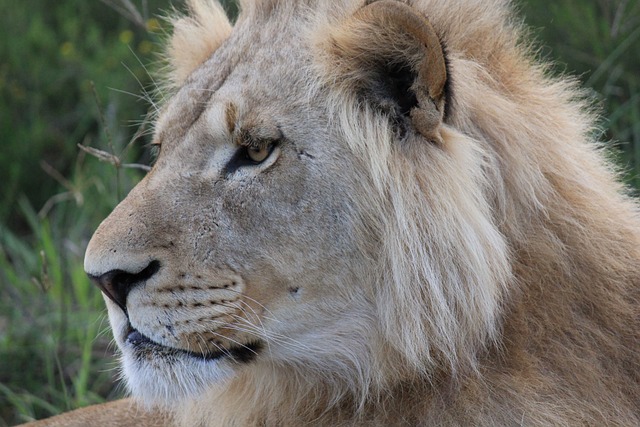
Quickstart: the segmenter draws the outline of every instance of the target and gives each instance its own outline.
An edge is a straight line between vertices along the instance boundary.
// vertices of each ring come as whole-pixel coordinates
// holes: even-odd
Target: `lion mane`
[[[261,111],[285,111],[297,118],[291,129],[328,128],[327,139],[340,140],[334,168],[326,165],[322,178],[312,181],[322,203],[335,203],[313,219],[331,232],[343,226],[336,247],[354,239],[360,265],[348,265],[350,277],[336,293],[350,302],[339,308],[321,308],[341,320],[290,341],[288,359],[260,363],[262,353],[213,387],[198,389],[181,400],[175,392],[156,392],[164,398],[147,398],[144,391],[136,392],[142,374],[132,369],[131,389],[150,405],[160,404],[184,425],[640,425],[640,223],[635,202],[618,181],[617,173],[597,141],[596,115],[575,79],[553,77],[527,42],[528,34],[506,0],[241,0],[241,14],[232,26],[220,5],[210,0],[189,0],[189,14],[172,16],[173,36],[168,41],[167,93],[176,94],[161,113],[156,133],[167,140],[183,122],[194,123],[199,118],[173,112],[187,104],[195,106],[203,99],[186,96],[183,87],[200,84],[213,72],[229,76],[236,66],[259,52],[264,61],[264,86],[254,85],[251,74],[241,96],[254,96]],[[87,251],[86,269],[93,277],[115,267],[96,260],[108,256],[107,229],[117,222],[105,220]],[[251,109],[227,105],[223,118],[214,123],[236,133]],[[295,228],[299,217],[290,217],[293,235],[309,245],[297,251],[313,253],[314,259],[331,247],[318,245]],[[291,108],[262,105],[273,86],[291,100]],[[344,182],[343,204],[321,198],[335,182]],[[298,161],[321,162],[323,156],[301,145],[296,146]],[[272,337],[267,349],[276,355],[286,336]],[[220,202],[238,213],[252,202]],[[156,172],[131,198],[140,196],[162,172]],[[113,214],[122,218],[137,208],[119,207]],[[288,290],[292,299],[304,296],[297,287]],[[251,185],[277,173],[255,175]],[[186,156],[177,145],[168,156]],[[132,314],[133,308],[107,294]],[[160,159],[156,169],[161,170],[170,161]],[[331,295],[318,299],[332,305]],[[224,88],[221,77],[213,89]],[[335,274],[328,264],[324,274]],[[181,189],[173,182],[166,189]]]

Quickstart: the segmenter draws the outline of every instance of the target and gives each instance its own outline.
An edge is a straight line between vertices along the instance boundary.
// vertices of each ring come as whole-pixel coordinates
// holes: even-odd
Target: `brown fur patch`
[[[231,102],[227,104],[225,111],[225,120],[226,126],[228,130],[231,135],[235,132],[236,127],[236,123],[238,119],[237,114],[238,114],[237,107],[234,103]]]

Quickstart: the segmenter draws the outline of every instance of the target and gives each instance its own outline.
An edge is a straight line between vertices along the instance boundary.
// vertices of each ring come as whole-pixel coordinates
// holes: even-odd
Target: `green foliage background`
[[[82,269],[83,252],[93,230],[142,175],[141,171],[122,166],[131,163],[149,163],[143,124],[149,105],[142,92],[155,89],[146,68],[158,68],[154,52],[162,35],[163,22],[153,17],[171,8],[168,0],[131,0],[136,12],[123,8],[127,0],[80,1],[74,0],[25,0],[21,2],[0,0],[0,132],[2,148],[0,156],[0,427],[56,414],[73,408],[122,396],[123,390],[115,377],[115,361],[101,296],[89,283]],[[603,110],[602,139],[609,142],[631,185],[640,186],[640,0],[534,0],[520,1],[519,8],[541,43],[540,56],[555,62],[554,72],[576,74],[593,92],[593,97]],[[86,154],[77,144],[100,149],[105,162]]]

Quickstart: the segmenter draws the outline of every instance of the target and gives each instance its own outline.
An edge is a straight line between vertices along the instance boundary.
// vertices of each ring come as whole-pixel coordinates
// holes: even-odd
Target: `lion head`
[[[636,364],[630,343],[638,343],[632,324],[628,283],[635,283],[639,265],[637,221],[602,157],[589,143],[592,123],[572,82],[550,79],[519,42],[520,30],[504,1],[259,1],[241,4],[242,13],[232,28],[220,6],[207,0],[191,0],[189,16],[176,17],[169,47],[171,96],[159,113],[153,138],[160,151],[152,170],[98,228],[87,249],[84,267],[103,291],[126,380],[133,395],[148,403],[168,406],[184,420],[220,425],[292,425],[299,421],[325,424],[421,422],[480,424],[569,420],[576,414],[629,414],[630,394],[623,390],[613,405],[581,397],[557,361],[569,329],[598,337],[583,351],[610,350],[615,372],[602,368],[607,375],[627,375]],[[541,390],[552,390],[557,378],[566,399],[539,400]],[[601,310],[616,319],[599,329]],[[578,357],[572,372],[595,365]],[[583,409],[577,402],[598,406],[598,411]],[[598,285],[578,287],[587,280]]]

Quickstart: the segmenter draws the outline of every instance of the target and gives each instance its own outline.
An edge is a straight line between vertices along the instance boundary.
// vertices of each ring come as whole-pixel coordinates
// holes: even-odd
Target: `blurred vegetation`
[[[555,60],[557,72],[575,74],[588,87],[593,90],[593,94],[599,102],[604,119],[601,124],[603,132],[602,140],[610,142],[626,175],[627,182],[635,187],[636,193],[640,186],[640,0],[562,0],[553,2],[520,0],[521,10],[527,21],[544,45],[544,57]]]
[[[92,231],[142,175],[142,171],[122,167],[127,163],[147,163],[146,136],[131,144],[146,129],[141,125],[149,108],[141,89],[153,91],[153,83],[143,65],[154,64],[161,22],[153,17],[169,7],[167,0],[136,1],[134,9],[125,9],[126,3],[115,0],[96,1],[0,0],[0,131],[3,147],[0,159],[0,316],[0,427],[43,417],[120,395],[123,390],[114,385],[115,361],[101,295],[89,282],[83,271],[83,252]],[[100,149],[109,162],[102,162],[78,148],[78,144]]]
[[[90,285],[82,269],[83,252],[93,230],[142,175],[143,171],[122,167],[126,164],[146,164],[148,160],[145,118],[149,105],[143,91],[154,91],[154,84],[145,67],[154,69],[162,22],[153,17],[171,8],[168,0],[110,0],[94,1],[0,0],[0,131],[3,147],[0,162],[0,373],[0,427],[39,418],[120,396],[123,391],[114,377],[114,360],[103,302],[98,291]],[[640,0],[559,0],[555,2],[520,0],[519,7],[543,45],[542,56],[555,61],[555,72],[576,74],[591,88],[603,111],[603,139],[610,141],[627,173],[628,182],[640,188],[640,6]],[[78,148],[78,144],[101,150],[104,162]]]

